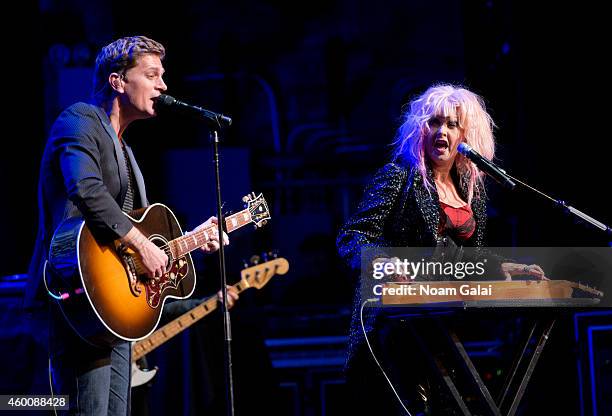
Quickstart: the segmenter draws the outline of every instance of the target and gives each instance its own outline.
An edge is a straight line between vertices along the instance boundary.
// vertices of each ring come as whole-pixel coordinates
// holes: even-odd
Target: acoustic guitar
[[[139,256],[133,251],[122,245],[118,240],[110,244],[99,244],[82,218],[75,217],[65,220],[57,229],[51,241],[48,261],[45,267],[44,280],[48,292],[58,303],[70,326],[86,341],[96,346],[111,346],[122,340],[135,341],[145,338],[154,331],[160,319],[164,303],[169,298],[187,299],[193,292],[197,281],[190,252],[206,244],[218,229],[215,225],[184,235],[175,216],[169,208],[161,204],[154,204],[125,215],[151,241],[166,252],[169,259],[167,271],[161,278],[151,279],[146,276]],[[225,231],[229,233],[252,222],[258,227],[263,226],[270,217],[266,201],[262,195],[251,194],[243,199],[246,205],[244,210],[224,218]]]

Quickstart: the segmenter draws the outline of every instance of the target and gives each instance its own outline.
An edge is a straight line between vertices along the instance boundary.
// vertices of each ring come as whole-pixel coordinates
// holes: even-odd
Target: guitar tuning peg
[[[261,260],[260,256],[256,255],[254,255],[250,258],[250,262],[252,265],[256,265],[259,264],[260,260]]]
[[[269,252],[269,256],[274,259],[277,259],[278,258],[278,254],[277,250],[272,250]]]
[[[244,259],[242,259],[243,268],[245,269],[249,267],[249,263]]]
[[[269,260],[268,252],[263,252],[261,258],[262,256],[263,261],[266,262]]]
[[[243,202],[246,203],[249,201],[249,195],[245,195],[242,199]]]

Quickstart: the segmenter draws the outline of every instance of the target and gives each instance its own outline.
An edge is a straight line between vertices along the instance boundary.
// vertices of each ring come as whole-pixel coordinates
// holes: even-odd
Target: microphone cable
[[[376,356],[369,341],[367,333],[363,321],[363,311],[366,304],[369,303],[378,302],[378,298],[369,298],[362,303],[360,310],[360,322],[363,333],[369,350],[372,357],[385,378],[390,387],[398,401],[408,416],[412,416],[412,415],[404,404],[402,400],[382,366]]]

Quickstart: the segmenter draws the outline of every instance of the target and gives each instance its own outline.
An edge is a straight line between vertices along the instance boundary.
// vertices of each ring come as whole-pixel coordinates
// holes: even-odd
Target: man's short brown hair
[[[111,99],[113,95],[113,90],[109,84],[108,79],[109,75],[114,72],[123,75],[131,68],[137,65],[137,60],[142,56],[148,54],[157,54],[162,60],[165,55],[165,49],[162,44],[144,36],[133,36],[119,39],[102,48],[96,59],[96,64],[94,73],[92,97],[95,102],[100,104]]]

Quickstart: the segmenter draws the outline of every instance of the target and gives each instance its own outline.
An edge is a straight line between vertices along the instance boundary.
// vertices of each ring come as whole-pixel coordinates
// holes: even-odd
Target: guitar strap
[[[123,212],[127,213],[131,212],[134,208],[134,184],[133,173],[127,150],[124,141],[120,140],[121,145],[124,157],[126,167],[128,175],[127,191],[121,208]]]

